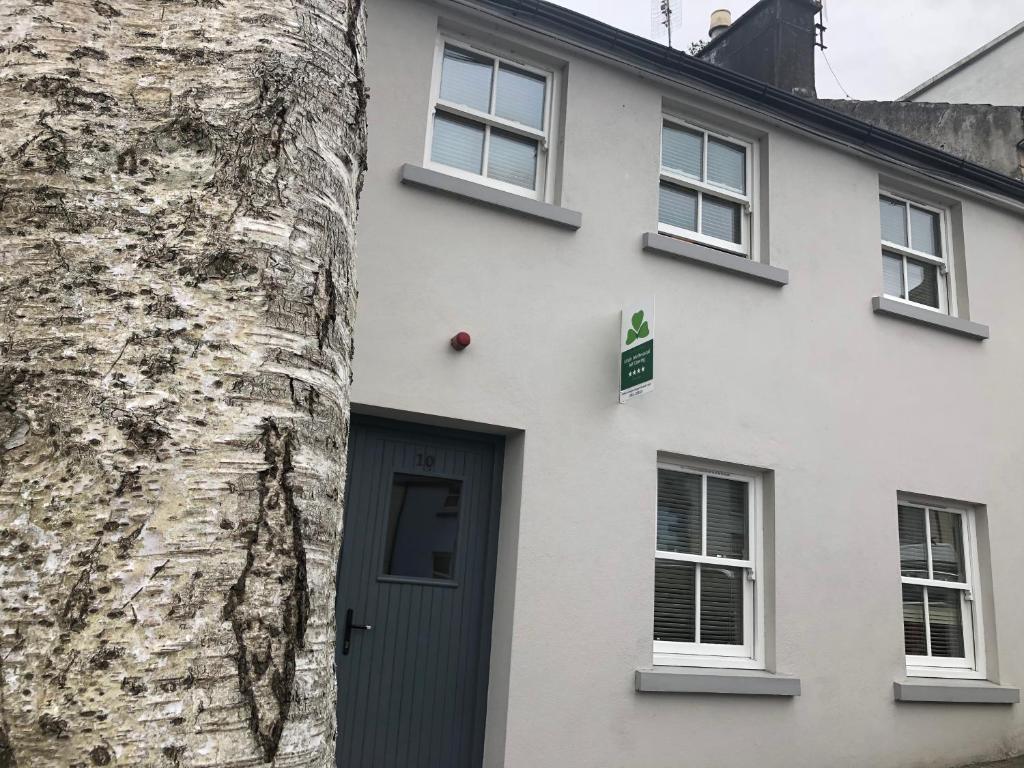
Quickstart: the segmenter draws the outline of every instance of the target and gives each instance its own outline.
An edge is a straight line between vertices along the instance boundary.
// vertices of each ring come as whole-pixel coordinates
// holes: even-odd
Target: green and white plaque
[[[619,402],[624,403],[633,398],[652,390],[654,385],[654,334],[655,314],[654,299],[650,298],[647,302],[630,307],[622,311],[620,345],[620,389]]]

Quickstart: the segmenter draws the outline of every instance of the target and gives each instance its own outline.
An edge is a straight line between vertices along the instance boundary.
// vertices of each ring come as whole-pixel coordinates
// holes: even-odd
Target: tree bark
[[[361,0],[5,0],[0,11],[0,529],[0,766],[332,766],[335,734],[334,581],[341,526],[355,286],[353,272],[356,209],[365,163],[364,13]]]

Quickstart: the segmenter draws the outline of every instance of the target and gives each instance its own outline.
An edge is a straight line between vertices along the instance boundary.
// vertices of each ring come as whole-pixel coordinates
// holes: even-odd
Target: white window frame
[[[703,244],[754,260],[753,235],[756,230],[756,209],[753,191],[756,187],[755,170],[757,166],[755,159],[757,144],[748,140],[708,128],[663,113],[659,146],[659,184],[664,183],[686,188],[697,193],[697,228],[702,226],[703,195],[707,194],[741,206],[741,240],[739,244],[661,222],[659,213],[658,232]],[[684,129],[703,135],[702,156],[702,173],[706,178],[707,168],[708,140],[712,138],[743,148],[745,155],[746,194],[739,193],[732,189],[693,177],[665,167],[661,163],[663,155],[664,127],[666,122]]]
[[[506,54],[499,54],[451,35],[441,35],[436,42],[423,164],[433,170],[533,199],[545,200],[547,196],[553,142],[555,73]],[[445,46],[467,51],[493,61],[495,70],[503,63],[545,78],[544,126],[539,129],[467,106],[440,99],[440,88]],[[482,161],[482,173],[478,174],[434,162],[431,157],[435,116],[438,112],[472,121],[485,127]],[[487,177],[490,139],[492,127],[539,141],[534,190]],[[497,81],[494,75],[491,82],[490,109],[494,109]]]
[[[906,655],[907,676],[914,677],[985,679],[984,624],[982,613],[982,602],[978,594],[980,579],[977,552],[977,532],[974,509],[970,508],[912,498],[900,497],[897,505],[924,511],[928,562],[930,571],[932,558],[930,510],[942,511],[960,516],[966,581],[961,583],[934,579],[901,576],[901,585],[912,585],[958,591],[961,596],[961,613],[963,626],[965,657],[961,659],[912,655]],[[926,601],[924,608],[924,623],[926,635],[926,647],[930,649],[930,626]]]
[[[949,211],[945,208],[921,202],[882,187],[879,192],[879,198],[887,198],[905,205],[905,223],[909,247],[880,238],[882,252],[889,251],[901,257],[903,268],[903,284],[908,293],[908,298],[886,294],[883,279],[883,295],[889,299],[942,314],[955,316],[957,311],[953,269],[950,256],[952,247],[949,231]],[[927,263],[938,267],[938,278],[939,308],[909,300],[908,258]],[[939,219],[941,258],[913,248],[913,238],[910,220],[910,207],[937,215]]]
[[[655,514],[655,560],[671,560],[705,565],[741,568],[745,570],[744,589],[744,645],[726,646],[717,644],[653,641],[653,664],[657,666],[673,666],[750,669],[764,669],[764,588],[762,576],[763,564],[762,480],[759,475],[725,470],[711,463],[695,462],[678,463],[661,459],[657,465],[658,469],[702,476],[702,550],[706,550],[706,534],[707,478],[711,476],[748,483],[748,560],[693,555],[657,550],[657,514]],[[700,578],[698,569],[695,584],[695,625],[699,632],[700,616]]]

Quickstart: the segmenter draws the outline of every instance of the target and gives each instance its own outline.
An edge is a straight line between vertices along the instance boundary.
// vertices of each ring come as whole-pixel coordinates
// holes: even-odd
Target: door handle
[[[348,655],[350,651],[352,634],[352,630],[362,630],[367,631],[372,629],[372,626],[368,624],[362,625],[353,623],[354,610],[350,608],[346,611],[345,624],[342,647],[342,655]]]

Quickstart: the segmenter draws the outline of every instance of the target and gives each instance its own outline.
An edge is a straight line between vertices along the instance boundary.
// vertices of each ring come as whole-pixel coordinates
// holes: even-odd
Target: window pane
[[[905,246],[908,245],[906,225],[906,207],[904,203],[881,196],[880,201],[881,227],[882,240]]]
[[[677,127],[666,123],[663,127],[662,144],[662,163],[663,167],[700,179],[702,179],[703,134]]]
[[[924,612],[924,588],[916,585],[903,585],[902,589],[903,597],[903,605],[905,652],[908,656],[927,656],[926,636]]]
[[[887,295],[901,298],[905,298],[903,282],[903,262],[902,257],[887,252],[883,252],[883,292]]]
[[[701,555],[701,537],[702,481],[701,475],[658,469],[657,550]]]
[[[966,579],[961,515],[941,510],[930,510],[930,531],[933,573],[932,579],[965,583]]]
[[[431,155],[432,161],[478,174],[481,173],[484,135],[484,127],[470,121],[452,117],[438,113],[435,117]]]
[[[543,77],[501,64],[498,73],[495,113],[499,116],[539,129],[543,129],[546,81]]]
[[[454,578],[459,507],[462,481],[402,474],[398,473],[393,478],[389,513],[386,574],[406,577],[444,579]]]
[[[707,514],[706,533],[707,555],[726,557],[737,559],[747,559],[747,518],[748,504],[747,497],[748,483],[709,476],[707,480]]]
[[[937,214],[910,206],[910,215],[912,248],[941,258],[941,242],[939,218]]]
[[[961,606],[961,596],[959,591],[928,587],[926,591],[931,639],[931,656],[949,658],[963,658],[965,654]]]
[[[443,60],[440,90],[440,98],[449,101],[474,108],[484,112],[490,112],[490,97],[493,68],[492,60],[467,51],[446,47]]]
[[[908,297],[910,301],[938,308],[939,303],[938,271],[937,266],[916,261],[908,258],[907,264]]]
[[[488,177],[530,189],[534,189],[537,161],[538,146],[536,140],[526,139],[510,133],[492,128],[488,156]]]
[[[699,643],[743,645],[743,585],[744,573],[742,569],[701,566],[701,614]]]
[[[695,564],[663,560],[655,560],[655,587],[654,640],[673,642],[695,642]]]
[[[742,193],[746,192],[746,153],[743,147],[710,138],[708,144],[708,181]]]
[[[902,576],[917,578],[929,578],[926,541],[925,509],[900,505],[898,511],[898,526],[900,550],[901,572]]]
[[[697,194],[685,189],[662,183],[659,190],[659,221],[665,224],[695,232],[697,228]]]
[[[715,198],[704,194],[702,204],[702,225],[701,232],[708,236],[736,243],[741,243],[741,209],[740,205]]]

